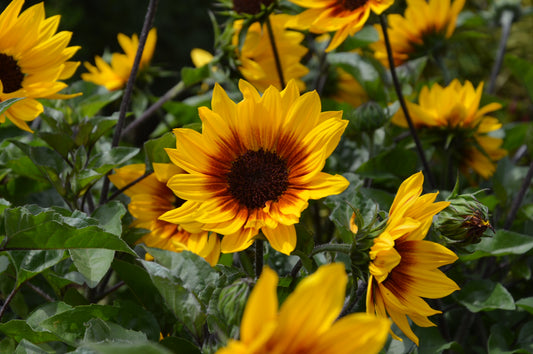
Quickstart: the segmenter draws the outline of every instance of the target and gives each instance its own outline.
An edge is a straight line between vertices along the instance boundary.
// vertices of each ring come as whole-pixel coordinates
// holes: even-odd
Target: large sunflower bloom
[[[487,180],[495,171],[495,162],[506,155],[506,150],[500,148],[503,143],[502,139],[487,135],[487,133],[500,129],[501,125],[497,119],[486,114],[501,108],[500,103],[491,103],[480,108],[480,101],[483,89],[483,82],[476,88],[467,80],[463,87],[458,80],[454,80],[445,88],[435,83],[431,88],[423,87],[420,93],[418,104],[407,102],[408,108],[415,127],[420,128],[425,127],[430,129],[437,130],[437,135],[446,138],[448,133],[453,134],[457,137],[449,147],[455,150],[454,158],[458,160],[463,170],[472,169]],[[393,123],[407,128],[407,123],[401,110],[392,119]]]
[[[221,245],[222,252],[236,252],[247,248],[252,244],[255,236],[261,231],[275,249],[288,255],[296,246],[296,235],[294,224],[298,222],[301,212],[307,207],[309,199],[317,199],[342,192],[350,184],[344,177],[321,172],[327,158],[335,149],[348,122],[341,119],[342,112],[321,112],[320,98],[315,91],[300,96],[295,80],[291,80],[282,92],[271,85],[261,97],[257,90],[248,82],[241,80],[239,86],[244,98],[240,103],[232,102],[220,85],[215,85],[212,101],[212,109],[200,106],[199,113],[202,123],[202,134],[190,129],[174,129],[178,149],[166,149],[171,161],[189,173],[176,175],[170,179],[168,185],[178,197],[187,201],[181,207],[164,214],[160,219],[180,224],[198,223],[191,231],[210,230],[224,235]]]
[[[369,16],[371,11],[379,15],[394,3],[394,0],[290,0],[291,2],[308,9],[291,20],[289,26],[300,29],[308,29],[314,33],[320,34],[334,31],[336,32],[334,36],[326,49],[326,52],[331,51],[339,46],[349,35],[352,36],[362,28],[366,22]]]
[[[453,252],[438,244],[424,239],[432,223],[433,216],[448,206],[449,202],[434,202],[437,193],[422,194],[423,175],[420,171],[402,183],[390,209],[386,230],[376,238],[370,252],[371,263],[369,267],[370,275],[366,300],[367,312],[382,317],[390,317],[407,337],[418,345],[418,339],[411,329],[406,316],[419,326],[426,327],[435,325],[426,317],[442,312],[429,307],[422,298],[440,298],[448,295],[459,288],[457,284],[440,271],[439,267],[453,262],[458,258]]]
[[[213,266],[217,264],[220,254],[220,242],[217,235],[209,235],[207,231],[192,233],[186,231],[179,225],[159,220],[158,217],[183,202],[165,185],[170,177],[176,174],[184,173],[184,171],[172,164],[153,163],[154,173],[143,179],[123,192],[132,199],[127,208],[135,219],[131,226],[150,230],[147,234],[140,238],[136,243],[143,243],[149,247],[158,248],[178,252],[188,250],[204,258]],[[115,170],[115,173],[108,177],[117,188],[123,188],[145,174],[145,164],[133,164]]]
[[[125,86],[129,78],[134,62],[139,43],[138,35],[134,34],[131,38],[119,32],[117,37],[118,41],[125,54],[119,53],[113,53],[111,57],[111,65],[105,62],[103,58],[99,56],[95,56],[95,66],[87,62],[83,64],[90,73],[82,73],[81,78],[86,81],[92,82],[98,85],[104,86],[110,91],[117,90]],[[157,39],[157,33],[155,27],[149,31],[139,66],[139,71],[148,67],[154,52]]]
[[[278,312],[277,285],[279,276],[272,270],[266,267],[251,293],[245,308],[241,324],[240,341],[230,340],[227,347],[219,350],[216,354],[260,354],[333,353],[337,354],[352,353],[378,353],[385,343],[390,325],[388,320],[362,313],[350,314],[337,321],[344,302],[347,279],[343,263],[335,263],[322,266],[313,274],[302,280],[291,295],[284,302]]]
[[[247,30],[243,45],[237,53],[238,57],[241,62],[239,69],[244,78],[261,91],[266,90],[271,84],[279,89],[283,89],[276,66],[276,62],[270,38],[265,24],[262,25],[258,22],[254,22]],[[305,85],[301,78],[306,75],[309,71],[300,61],[307,52],[306,48],[300,44],[304,38],[303,34],[295,31],[287,30],[286,25],[291,16],[284,14],[278,14],[269,16],[271,24],[276,47],[278,52],[282,71],[285,82],[295,79],[300,90],[305,90]],[[240,31],[244,20],[238,20],[234,22],[234,29],[233,44],[238,46]]]
[[[397,66],[408,60],[425,55],[431,52],[437,51],[443,47],[445,40],[451,37],[456,27],[456,20],[464,5],[465,0],[455,0],[452,5],[449,0],[411,0],[407,0],[407,6],[404,17],[398,14],[392,14],[387,16],[387,20],[390,30],[388,31],[395,65]],[[384,65],[389,66],[382,28],[376,25],[375,27],[379,34],[379,38],[378,42],[371,44],[375,57],[381,61]]]
[[[43,110],[43,106],[36,99],[40,98],[57,99],[69,98],[77,95],[71,95],[57,94],[68,85],[58,80],[64,80],[71,77],[80,63],[68,61],[80,47],[67,47],[73,33],[65,31],[56,33],[60,20],[60,16],[45,17],[44,3],[37,4],[20,13],[25,0],[13,0],[0,15],[0,102],[15,98],[26,98],[13,103],[6,112],[0,115],[0,124],[8,119],[19,128],[26,131],[32,132],[26,122],[34,120]]]

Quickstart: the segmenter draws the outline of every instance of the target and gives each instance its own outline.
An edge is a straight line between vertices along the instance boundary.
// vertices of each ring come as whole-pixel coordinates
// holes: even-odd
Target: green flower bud
[[[370,101],[363,104],[353,111],[351,113],[348,118],[350,122],[351,129],[360,132],[362,131],[367,132],[371,132],[383,126],[388,120],[387,116],[382,108],[377,102]]]
[[[241,279],[223,288],[219,294],[217,308],[222,320],[228,327],[229,330],[232,325],[237,329],[238,329],[244,309],[250,290],[250,282],[245,279]]]
[[[449,244],[460,246],[464,246],[479,243],[487,230],[488,229],[495,231],[488,219],[488,207],[483,204],[471,194],[458,195],[447,201],[451,202],[450,206],[439,213],[436,223],[436,228]]]

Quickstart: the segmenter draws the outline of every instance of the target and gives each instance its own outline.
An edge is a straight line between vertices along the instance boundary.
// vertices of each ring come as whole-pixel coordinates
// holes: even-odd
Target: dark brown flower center
[[[277,201],[282,194],[288,189],[288,171],[286,161],[274,152],[266,151],[261,148],[259,151],[247,151],[233,162],[230,171],[227,175],[227,179],[231,195],[238,200],[240,204],[250,209],[263,208],[267,201]]]
[[[367,0],[339,0],[339,2],[343,8],[347,10],[352,11],[363,6],[367,3]]]
[[[22,83],[24,76],[16,60],[11,56],[1,53],[0,54],[0,81],[3,86],[3,93],[10,93],[16,91],[22,87]]]
[[[275,0],[233,0],[234,10],[238,13],[256,14],[260,12],[261,8],[261,4],[265,4],[263,5],[267,7]]]

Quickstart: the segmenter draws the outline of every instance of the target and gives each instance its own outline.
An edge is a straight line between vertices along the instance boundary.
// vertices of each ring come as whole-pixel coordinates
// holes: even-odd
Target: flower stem
[[[351,245],[347,244],[322,244],[324,245],[319,245],[314,248],[311,254],[311,256],[315,255],[322,252],[335,252],[349,254],[351,249]]]
[[[272,27],[271,23],[270,18],[271,17],[267,16],[265,21],[271,45],[273,52],[274,57],[277,71],[279,78],[281,86],[281,90],[285,88],[285,82],[283,73],[282,68],[281,61],[277,47]]]
[[[494,93],[496,79],[501,68],[506,48],[506,44],[510,34],[511,27],[514,17],[513,11],[507,9],[502,12],[502,14],[500,18],[500,22],[502,29],[496,60],[492,68],[490,80],[487,92],[491,94]]]
[[[144,122],[150,118],[163,104],[172,99],[183,92],[186,88],[186,87],[183,81],[180,81],[163,95],[160,99],[147,109],[139,118],[134,121],[123,131],[122,136],[126,136],[133,131]]]
[[[8,296],[5,300],[1,308],[0,309],[0,320],[1,320],[7,309],[10,303],[13,299],[16,294],[20,288],[20,284],[19,286],[15,287]]]
[[[139,43],[134,61],[121,104],[119,114],[117,125],[115,128],[112,144],[112,148],[118,146],[122,133],[125,122],[126,112],[129,106],[134,85],[148,33],[153,23],[158,2],[158,0],[150,0],[139,39]],[[99,204],[102,205],[107,201],[107,195],[109,188],[109,180],[106,175],[103,185]]]
[[[533,178],[533,161],[530,165],[521,187],[515,198],[512,203],[511,208],[507,216],[506,221],[504,225],[504,229],[510,229],[515,218],[519,208],[528,190],[530,185]]]
[[[263,268],[263,261],[264,249],[263,240],[259,239],[255,241],[255,269],[256,277],[258,277],[261,275]]]
[[[400,84],[396,73],[392,50],[388,33],[386,18],[384,14],[379,15],[381,26],[383,33],[388,59],[391,74],[395,90],[402,109],[409,127],[410,133],[415,143],[418,154],[423,166],[425,174],[426,175],[430,185],[433,189],[435,186],[435,180],[431,172],[423,150],[423,148],[417,134],[402,93]]]

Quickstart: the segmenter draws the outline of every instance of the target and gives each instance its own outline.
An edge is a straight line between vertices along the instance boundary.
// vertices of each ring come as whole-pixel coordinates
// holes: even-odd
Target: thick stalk
[[[379,16],[387,53],[389,66],[395,90],[406,120],[408,124],[410,133],[413,139],[426,176],[431,187],[436,188],[435,180],[430,170],[425,156],[424,151],[411,118],[404,98],[402,93],[400,84],[396,73],[392,50],[388,33],[386,18],[383,13]]]
[[[264,241],[259,239],[255,241],[255,269],[256,277],[258,277],[261,275],[263,268],[264,249],[263,242]]]
[[[152,26],[158,2],[158,0],[150,0],[147,12],[145,16],[143,27],[139,39],[139,43],[138,47],[132,68],[126,87],[123,98],[121,103],[117,125],[115,128],[112,144],[112,148],[118,146],[122,133],[125,122],[126,112],[130,104],[131,96],[133,91],[134,83],[136,78],[144,48],[149,31]],[[107,195],[109,188],[109,180],[107,176],[104,180],[100,200],[100,205],[104,204],[107,200]]]
[[[496,59],[492,69],[491,74],[489,85],[486,91],[491,94],[494,93],[496,79],[501,68],[506,48],[507,41],[509,37],[511,27],[514,17],[513,11],[509,10],[504,10],[500,18],[500,23],[502,27],[501,37],[500,40]]]
[[[270,18],[271,17],[267,16],[265,21],[271,45],[273,52],[274,57],[277,71],[281,86],[281,90],[285,88],[285,81],[282,68],[280,56],[277,47],[272,27],[271,23]]]

